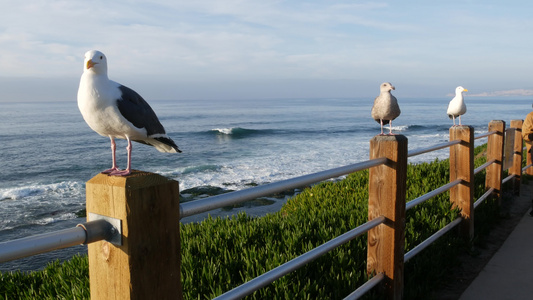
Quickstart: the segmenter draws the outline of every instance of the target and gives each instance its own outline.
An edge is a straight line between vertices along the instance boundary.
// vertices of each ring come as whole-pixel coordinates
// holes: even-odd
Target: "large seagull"
[[[132,141],[154,146],[160,152],[176,153],[181,152],[173,140],[168,137],[163,126],[150,106],[140,95],[133,90],[109,79],[107,73],[107,58],[101,51],[92,50],[85,53],[84,66],[84,71],[81,77],[77,98],[79,110],[89,127],[99,134],[110,138],[112,153],[112,167],[102,173],[119,176],[125,176],[131,174],[131,161]],[[126,169],[120,170],[116,163],[115,153],[116,147],[115,138],[125,139],[128,143],[127,150],[128,160]]]

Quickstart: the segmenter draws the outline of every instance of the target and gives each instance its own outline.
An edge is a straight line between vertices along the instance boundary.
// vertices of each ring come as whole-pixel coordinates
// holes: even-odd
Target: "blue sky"
[[[46,100],[75,101],[78,83],[83,67],[83,55],[87,50],[98,49],[108,56],[110,78],[137,90],[147,100],[242,98],[249,99],[307,97],[376,97],[381,82],[388,81],[396,86],[396,97],[448,97],[459,84],[469,89],[469,96],[484,95],[533,94],[532,70],[533,64],[532,1],[335,1],[197,0],[193,1],[159,0],[147,2],[139,1],[36,1],[4,1],[0,27],[0,101],[27,101]]]

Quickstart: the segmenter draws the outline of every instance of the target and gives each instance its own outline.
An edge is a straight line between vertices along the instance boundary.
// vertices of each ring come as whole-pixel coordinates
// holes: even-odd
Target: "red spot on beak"
[[[96,63],[95,64],[92,60],[88,60],[87,63],[86,68],[89,69],[95,65]]]

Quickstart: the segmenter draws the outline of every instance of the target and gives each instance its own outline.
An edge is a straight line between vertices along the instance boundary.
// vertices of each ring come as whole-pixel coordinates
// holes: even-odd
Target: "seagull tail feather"
[[[155,137],[157,138],[153,138],[153,143],[151,143],[157,150],[161,152],[174,153],[180,153],[182,152],[178,147],[173,140],[168,137]]]
[[[159,152],[172,153],[180,153],[182,152],[178,147],[173,140],[168,137],[158,136],[160,137],[153,137],[142,140],[134,140],[134,141],[155,147]]]

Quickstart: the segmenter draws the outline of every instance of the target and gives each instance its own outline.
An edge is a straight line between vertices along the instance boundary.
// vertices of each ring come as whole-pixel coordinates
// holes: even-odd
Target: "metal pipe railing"
[[[474,139],[479,139],[490,136],[490,135],[495,134],[498,132],[496,131],[490,131],[492,132],[488,132],[484,134],[480,134],[480,135],[474,137]]]
[[[502,184],[504,184],[515,177],[516,177],[516,174],[512,174],[508,176],[502,180]]]
[[[462,221],[462,217],[459,217],[445,226],[418,245],[412,249],[407,253],[404,256],[404,262],[406,262],[433,243],[436,240],[442,236],[456,226]]]
[[[456,179],[456,180],[440,187],[432,191],[412,200],[406,203],[406,210],[408,210],[419,204],[423,203],[431,198],[451,189],[453,187],[461,183],[463,181],[460,179]]]
[[[474,169],[474,174],[476,174],[487,168],[487,167],[493,163],[497,162],[495,161],[497,160],[493,159],[485,163],[477,168]]]
[[[460,143],[462,141],[458,140],[454,140],[446,143],[439,144],[425,148],[416,149],[409,151],[408,152],[408,157],[416,156],[422,154],[438,150],[455,145]]]
[[[0,262],[4,262],[38,254],[82,244],[85,244],[105,239],[110,236],[110,232],[112,227],[106,220],[97,220],[78,225],[73,228],[27,237],[10,241],[0,243]]]
[[[0,262],[4,262],[21,258],[55,250],[82,244],[86,238],[86,234],[84,229],[80,227],[77,227],[68,229],[52,232],[0,243]]]
[[[369,280],[362,285],[353,292],[347,296],[344,300],[353,300],[357,299],[361,297],[382,281],[385,277],[384,273],[379,273]]]
[[[494,188],[490,188],[490,189],[486,191],[483,195],[474,202],[474,209],[476,208],[485,200],[493,193],[495,189]]]
[[[363,162],[315,173],[277,182],[263,185],[252,188],[223,194],[180,204],[180,219],[226,206],[232,205],[292,189],[305,186],[329,179],[338,177],[366,169],[383,164],[387,162],[387,158],[378,158]]]
[[[357,227],[311,250],[292,260],[253,279],[215,298],[219,300],[236,299],[240,299],[254,292],[287,274],[299,268],[321,256],[338,247],[369,231],[371,229],[385,222],[385,217],[380,216]]]
[[[453,141],[452,141],[435,145],[425,148],[416,149],[409,151],[408,152],[408,157],[416,156],[422,154],[438,150],[458,144],[462,143],[461,142],[460,140],[455,140]],[[496,133],[498,132],[496,131],[492,131],[487,133],[479,135],[474,137],[474,139],[480,139]]]

